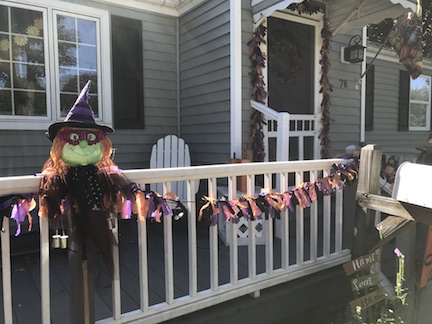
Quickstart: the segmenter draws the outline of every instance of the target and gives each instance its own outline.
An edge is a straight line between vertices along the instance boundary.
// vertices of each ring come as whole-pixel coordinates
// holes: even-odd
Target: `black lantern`
[[[362,62],[363,60],[365,47],[361,45],[362,39],[360,35],[354,35],[350,40],[349,42],[349,46],[344,49],[344,60],[347,62],[351,63],[355,63]]]

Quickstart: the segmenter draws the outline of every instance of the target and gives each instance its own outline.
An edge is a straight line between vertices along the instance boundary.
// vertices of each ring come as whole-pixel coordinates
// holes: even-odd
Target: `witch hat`
[[[83,88],[76,101],[70,110],[68,114],[63,122],[57,122],[50,125],[46,134],[51,141],[53,140],[60,129],[64,127],[92,128],[98,129],[104,131],[105,133],[109,132],[113,132],[113,129],[109,127],[104,125],[99,125],[95,123],[94,114],[88,102],[88,95],[91,83],[90,79]]]

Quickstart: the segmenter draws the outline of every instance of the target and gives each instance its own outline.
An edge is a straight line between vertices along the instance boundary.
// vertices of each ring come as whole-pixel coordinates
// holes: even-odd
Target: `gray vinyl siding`
[[[331,141],[330,144],[331,149],[330,156],[335,156],[343,152],[348,145],[355,144],[359,144],[360,140],[360,107],[361,95],[360,90],[356,90],[355,83],[359,80],[361,73],[361,64],[347,64],[341,63],[340,56],[340,50],[341,46],[347,46],[351,35],[336,35],[332,40],[329,56],[331,63],[331,68],[329,72],[330,81],[333,86],[333,91],[329,93],[331,102],[330,107],[330,131],[329,136]],[[341,86],[341,80],[347,80],[347,87]]]
[[[230,142],[230,33],[230,5],[229,1],[215,0],[206,2],[179,18],[179,37],[180,75],[181,135],[189,145],[191,154],[191,160],[193,165],[221,163],[225,163],[229,160]]]
[[[142,20],[143,34],[144,115],[145,123],[145,128],[141,130],[118,130],[110,136],[115,152],[114,160],[122,169],[143,168],[148,168],[152,145],[160,138],[168,134],[177,134],[177,83],[176,26],[177,18],[170,17],[142,11],[125,9],[117,6],[108,6],[95,2],[74,0],[69,2],[79,3],[88,6],[92,6],[107,10],[111,14]],[[1,130],[0,135],[0,176],[33,174],[40,171],[49,154],[51,143],[44,134],[46,130],[34,131],[27,131]]]
[[[398,131],[399,83],[399,71],[406,68],[398,62],[376,59],[374,63],[375,69],[374,105],[373,109],[374,113],[373,130],[366,132],[366,141],[377,145],[382,149],[384,154],[396,154],[408,160],[415,158],[418,152],[415,148],[427,145],[427,140],[429,135],[429,131]],[[432,70],[428,64],[428,68],[424,69],[423,74],[428,75],[432,75]],[[369,63],[372,58],[368,58]]]

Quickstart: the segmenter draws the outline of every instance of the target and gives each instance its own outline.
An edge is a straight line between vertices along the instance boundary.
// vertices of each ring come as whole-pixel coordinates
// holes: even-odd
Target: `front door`
[[[319,48],[317,32],[319,36],[320,21],[282,13],[278,13],[267,19],[268,34],[267,51],[268,62],[267,67],[268,106],[280,112],[287,112],[293,115],[313,115],[317,113],[319,90],[318,72]],[[299,140],[296,136],[290,137],[290,160],[311,159],[315,158],[317,139],[311,136]],[[275,155],[274,144],[270,140],[269,147],[269,160],[274,160]],[[300,151],[299,145],[304,146]]]

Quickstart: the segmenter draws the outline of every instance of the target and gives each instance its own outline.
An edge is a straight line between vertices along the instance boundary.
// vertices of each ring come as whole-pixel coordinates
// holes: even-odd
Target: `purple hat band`
[[[90,128],[94,128],[99,129],[105,132],[113,132],[113,129],[107,126],[95,124],[94,115],[92,110],[88,103],[88,95],[92,81],[88,81],[81,91],[76,101],[63,122],[58,122],[50,125],[48,130],[47,135],[51,141],[54,139],[57,133],[61,128],[69,126],[69,127]]]
[[[69,112],[65,119],[65,121],[75,121],[82,122],[95,123],[92,110],[88,108],[74,106]]]

